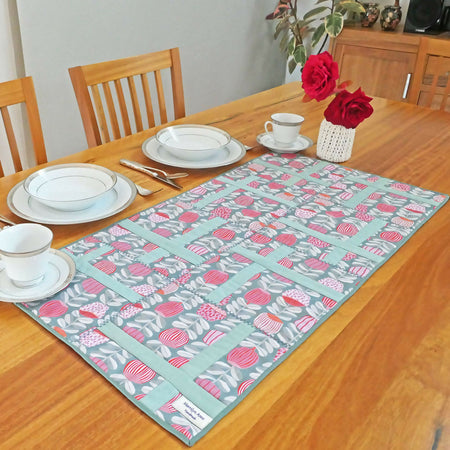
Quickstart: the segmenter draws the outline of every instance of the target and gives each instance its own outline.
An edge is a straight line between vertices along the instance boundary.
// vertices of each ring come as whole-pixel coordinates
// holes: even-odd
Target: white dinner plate
[[[7,199],[7,203],[10,210],[18,216],[33,222],[45,224],[62,225],[84,223],[102,219],[113,215],[121,211],[131,204],[136,196],[136,188],[133,182],[121,174],[117,173],[117,181],[113,189],[104,194],[95,204],[88,208],[78,211],[65,211],[54,209],[39,202],[32,198],[25,190],[22,182],[13,187],[9,193]]]
[[[70,256],[59,250],[50,249],[50,255],[48,268],[41,282],[31,287],[21,288],[15,286],[7,276],[5,270],[0,269],[0,301],[5,302],[30,302],[40,300],[51,296],[63,289],[71,282],[76,272],[76,267],[74,262]]]
[[[271,150],[278,153],[293,153],[304,150],[313,145],[313,141],[308,137],[301,135],[298,136],[296,140],[292,143],[288,144],[280,144],[276,142],[273,137],[272,133],[263,133],[257,136],[257,142],[262,145]]]
[[[223,148],[217,150],[215,155],[206,160],[198,161],[189,161],[174,157],[164,147],[159,144],[154,136],[145,141],[142,145],[143,153],[152,160],[169,166],[174,166],[182,168],[189,168],[194,169],[219,167],[231,164],[240,160],[246,154],[246,150],[243,144],[235,139],[231,139],[230,143]]]

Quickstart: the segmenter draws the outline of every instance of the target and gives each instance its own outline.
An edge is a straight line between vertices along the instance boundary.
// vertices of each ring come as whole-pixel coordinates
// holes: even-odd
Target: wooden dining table
[[[450,449],[450,206],[448,202],[344,304],[252,392],[194,446],[198,449]],[[137,408],[72,350],[11,303],[0,303],[0,449],[179,449],[187,447]],[[450,114],[374,97],[372,116],[357,127],[352,156],[343,165],[443,193],[450,193]],[[242,160],[228,167],[188,170],[189,177],[178,180],[186,191],[230,169],[265,153],[267,149],[257,144],[256,136],[264,131],[264,123],[275,112],[293,112],[306,117],[300,132],[316,142],[327,101],[303,103],[300,83],[293,82],[180,119],[171,124],[191,123],[212,125],[221,128],[251,148]],[[121,158],[151,163],[141,150],[142,142],[163,127],[157,127],[50,162],[46,165],[74,162],[94,163],[121,173],[145,187],[164,190],[147,197],[137,196],[131,205],[117,215],[89,223],[74,225],[49,225],[54,234],[53,248],[59,248],[180,193],[174,189],[119,164]],[[33,168],[0,179],[0,213],[17,223],[25,221],[8,210],[6,199],[10,189],[37,169]],[[317,149],[315,145],[304,151],[305,156],[315,157]],[[151,162],[156,167],[177,170]]]

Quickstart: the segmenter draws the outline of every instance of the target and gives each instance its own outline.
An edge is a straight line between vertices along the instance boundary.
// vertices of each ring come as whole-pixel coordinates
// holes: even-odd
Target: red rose
[[[339,77],[338,65],[333,60],[331,55],[327,52],[324,52],[317,55],[311,55],[305,63],[302,73],[303,88],[306,94],[312,99],[320,101],[332,94],[336,87],[336,81]]]
[[[360,87],[355,93],[351,93],[346,90],[340,92],[328,106],[324,113],[326,120],[336,125],[341,125],[347,128],[356,128],[356,126],[371,115],[373,111],[372,107],[369,103],[372,99],[364,94]]]

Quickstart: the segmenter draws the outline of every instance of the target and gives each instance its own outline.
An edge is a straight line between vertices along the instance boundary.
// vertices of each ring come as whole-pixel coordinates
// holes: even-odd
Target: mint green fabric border
[[[289,206],[293,206],[293,201],[284,199],[272,194],[260,190],[256,188],[253,188],[245,184],[245,180],[233,181],[226,178],[220,175],[217,179],[231,185],[235,186],[239,189],[243,189],[249,192],[253,193],[259,197],[263,197],[271,199],[283,204],[285,204]]]
[[[364,257],[375,262],[380,262],[384,260],[384,258],[378,255],[372,253],[355,245],[348,244],[346,240],[341,240],[325,234],[311,229],[299,223],[283,217],[277,220],[299,231],[317,238],[334,246],[342,248]]]
[[[150,242],[155,244],[160,247],[181,258],[185,259],[193,264],[199,265],[205,260],[200,256],[186,249],[178,243],[177,239],[170,239],[163,237],[152,231],[146,229],[128,219],[125,219],[119,222],[119,225]]]
[[[86,275],[91,277],[106,287],[112,290],[123,297],[132,302],[136,302],[142,299],[142,296],[133,290],[134,289],[129,288],[122,283],[98,269],[90,264],[86,259],[82,258],[74,258],[75,263],[78,270]]]
[[[193,403],[211,417],[215,417],[227,406],[218,400],[193,381],[187,377],[182,375],[181,371],[160,357],[147,347],[136,340],[111,322],[105,324],[98,328],[101,332],[114,341],[128,352],[133,355],[164,378],[188,399],[195,399]]]
[[[206,296],[206,300],[216,303],[232,293],[241,286],[253,276],[265,269],[266,267],[254,262],[233,276],[220,286]],[[294,249],[284,246],[280,246],[268,255],[264,259],[276,263],[280,260],[294,251]],[[233,251],[238,248],[242,248],[239,246],[235,246],[229,250]]]
[[[336,291],[291,269],[287,269],[286,267],[282,266],[273,260],[270,260],[238,245],[239,246],[234,247],[234,251],[248,258],[261,265],[267,269],[278,274],[299,284],[315,291],[334,300],[339,301],[344,297],[344,294]]]

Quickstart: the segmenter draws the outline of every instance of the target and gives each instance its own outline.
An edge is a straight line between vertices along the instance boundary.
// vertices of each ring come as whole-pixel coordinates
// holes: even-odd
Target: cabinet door
[[[349,88],[353,91],[359,87],[368,95],[381,97],[399,101],[406,101],[408,85],[415,65],[416,57],[415,53],[396,51],[337,43],[335,49],[335,60],[338,62],[340,71],[340,81],[352,80],[352,84]]]

